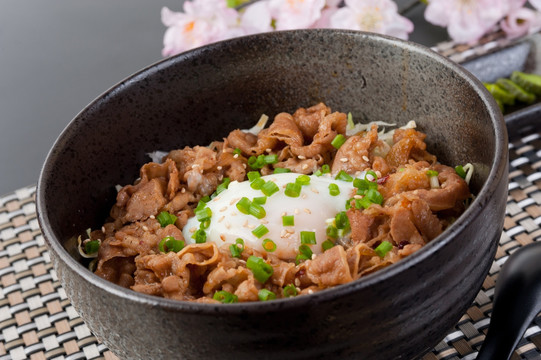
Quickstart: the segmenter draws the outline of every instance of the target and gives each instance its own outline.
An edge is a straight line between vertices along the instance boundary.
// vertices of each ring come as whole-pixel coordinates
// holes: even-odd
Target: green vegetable
[[[344,170],[341,170],[337,175],[335,178],[335,179],[344,181],[348,182],[352,182],[353,181],[353,177],[345,172]]]
[[[161,227],[165,227],[168,225],[176,223],[177,217],[169,212],[163,211],[156,216],[156,218],[159,222],[161,226]]]
[[[321,246],[323,251],[325,251],[335,246],[334,242],[332,242],[332,241],[328,239],[322,243]]]
[[[263,288],[258,291],[258,297],[260,301],[265,301],[272,300],[276,299],[276,294],[273,292],[267,289]]]
[[[252,202],[256,204],[263,205],[266,203],[267,199],[266,195],[261,197],[255,197]]]
[[[231,181],[229,177],[224,177],[222,183],[218,185],[214,194],[213,193],[214,197],[218,195],[222,192],[227,189],[230,182]]]
[[[232,256],[238,258],[242,257],[241,256],[241,254],[244,250],[244,240],[241,238],[237,238],[235,244],[231,244],[229,247],[231,255]]]
[[[464,179],[466,177],[466,173],[462,165],[459,165],[455,167],[455,171],[460,177]]]
[[[541,95],[541,75],[535,74],[528,74],[523,72],[515,71],[511,74],[510,79],[521,87],[525,90],[532,93],[536,95]]]
[[[86,242],[84,245],[84,249],[85,253],[90,255],[95,253],[98,252],[100,244],[101,243],[97,240],[93,240]]]
[[[286,297],[292,297],[297,296],[298,292],[296,288],[293,284],[290,284],[283,288],[283,296]]]
[[[301,230],[300,235],[301,244],[316,244],[316,239],[315,232],[311,231],[302,231]]]
[[[310,184],[310,177],[307,175],[301,175],[297,177],[295,181],[297,184],[301,185],[301,186]]]
[[[276,250],[277,246],[275,242],[270,239],[265,239],[262,244],[263,247],[265,251],[269,252],[273,252]]]
[[[210,208],[206,207],[202,209],[195,212],[195,213],[197,220],[201,222],[210,219],[212,216],[212,212]]]
[[[206,233],[203,229],[198,229],[192,236],[192,238],[195,239],[196,243],[205,243],[207,238],[207,234]]]
[[[255,181],[253,180],[257,179],[261,177],[261,173],[260,175],[259,171],[249,171],[247,174],[247,176],[250,182]]]
[[[299,197],[301,190],[301,185],[296,183],[288,183],[286,186],[285,190],[284,192],[286,196],[291,197]]]
[[[279,191],[279,187],[272,181],[266,181],[261,188],[261,191],[267,196],[271,196],[275,193]]]
[[[346,142],[346,138],[341,134],[337,134],[333,140],[331,141],[331,145],[337,149],[338,149]]]
[[[282,220],[283,226],[294,226],[294,215],[284,215],[283,217],[282,215]]]
[[[246,263],[246,267],[251,270],[256,280],[263,284],[268,280],[273,273],[273,269],[271,265],[266,263],[262,258],[252,255],[247,259]]]
[[[337,184],[332,183],[328,185],[329,190],[329,194],[332,196],[336,196],[340,194],[340,190]]]
[[[393,248],[393,245],[387,241],[383,241],[380,245],[378,245],[374,251],[376,252],[376,254],[382,258]]]
[[[170,236],[163,238],[160,242],[158,247],[160,251],[160,252],[165,253],[170,252],[168,251],[178,252],[184,248],[185,244],[182,240],[178,240],[171,236]]]
[[[525,103],[530,104],[535,101],[535,95],[527,91],[509,79],[499,78],[496,83],[506,90],[518,100]]]
[[[265,225],[261,224],[253,230],[252,229],[253,236],[254,234],[257,238],[261,238],[264,235],[269,232],[268,228]]]
[[[238,302],[238,297],[235,295],[231,293],[224,290],[220,290],[222,291],[216,291],[213,296],[213,299],[221,302],[225,304],[226,303],[234,303]]]
[[[252,202],[246,197],[242,197],[237,203],[236,206],[239,211],[244,214],[249,214],[249,212],[250,206]]]
[[[515,105],[515,96],[510,93],[501,86],[499,84],[489,83],[484,83],[484,84],[487,89],[493,96],[496,100],[501,102],[502,104],[509,105]]]
[[[250,187],[256,190],[257,190],[261,189],[264,184],[266,183],[264,179],[260,178],[256,178],[258,179],[254,179],[250,184]]]
[[[249,214],[257,218],[257,219],[261,219],[265,217],[266,216],[266,212],[264,208],[259,204],[255,202],[251,202],[250,206],[249,207]]]
[[[291,170],[287,168],[282,168],[276,167],[278,168],[274,168],[274,174],[284,173],[288,173],[292,171]]]

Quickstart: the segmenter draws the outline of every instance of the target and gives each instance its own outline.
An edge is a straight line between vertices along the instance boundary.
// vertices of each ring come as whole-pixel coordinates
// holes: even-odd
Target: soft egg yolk
[[[266,239],[270,239],[277,245],[272,253],[283,260],[293,260],[298,253],[301,242],[301,232],[311,232],[315,233],[316,244],[309,245],[314,255],[322,252],[321,244],[327,240],[326,231],[327,225],[326,220],[334,218],[337,213],[345,210],[346,201],[352,197],[355,192],[352,183],[334,179],[328,174],[319,177],[312,175],[308,184],[302,185],[299,195],[295,197],[287,196],[285,190],[288,183],[294,183],[301,174],[291,173],[280,173],[261,177],[265,182],[272,181],[278,186],[279,191],[267,197],[265,204],[260,205],[265,209],[265,216],[259,219],[252,215],[242,213],[236,206],[241,198],[246,197],[251,201],[256,198],[265,196],[261,190],[253,189],[250,185],[250,181],[236,182],[231,182],[226,190],[222,192],[207,203],[207,207],[212,211],[209,227],[205,230],[207,235],[207,242],[211,241],[220,246],[224,244],[235,244],[237,238],[243,239],[245,245],[261,252],[268,251],[263,248],[263,243]],[[199,228],[200,224],[196,217],[191,217],[183,229],[183,233],[187,243],[196,243],[192,236]],[[252,232],[261,224],[269,231],[259,237]],[[283,226],[283,216],[293,216],[294,225]],[[329,189],[329,184],[336,184],[340,193],[333,195]]]

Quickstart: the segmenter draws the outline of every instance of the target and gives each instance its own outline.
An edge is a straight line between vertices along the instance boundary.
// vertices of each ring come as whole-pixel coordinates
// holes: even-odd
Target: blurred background
[[[40,169],[49,149],[63,129],[76,114],[101,93],[131,74],[161,59],[162,42],[165,28],[160,19],[161,8],[166,6],[175,11],[182,11],[182,0],[92,0],[84,1],[62,0],[1,0],[0,11],[0,196],[25,186],[37,183]],[[416,0],[397,0],[398,5],[415,24],[415,30],[410,36],[410,40],[430,46],[447,39],[446,29],[429,25],[423,18],[424,5],[410,7]]]

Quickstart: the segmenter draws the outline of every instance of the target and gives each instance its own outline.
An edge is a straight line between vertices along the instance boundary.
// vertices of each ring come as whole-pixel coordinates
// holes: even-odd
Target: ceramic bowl
[[[47,157],[40,176],[37,194],[38,218],[57,273],[70,301],[94,334],[121,358],[130,359],[317,359],[406,359],[421,355],[433,347],[459,319],[476,296],[492,262],[502,229],[507,193],[507,134],[501,113],[481,83],[461,67],[422,46],[374,34],[335,30],[300,30],[243,37],[202,47],[164,60],[137,73],[102,94],[77,115],[58,138]],[[338,111],[354,113],[356,120],[394,122],[401,126],[414,119],[420,131],[427,133],[427,146],[443,163],[451,165],[471,163],[476,167],[471,187],[476,197],[468,209],[453,225],[417,253],[396,264],[351,283],[309,295],[269,302],[215,305],[175,301],[137,293],[108,282],[88,271],[66,248],[73,235],[102,224],[116,198],[115,185],[132,183],[151,152],[209,143],[226,135],[233,129],[251,127],[263,112],[272,118],[276,113],[313,105],[321,101]]]

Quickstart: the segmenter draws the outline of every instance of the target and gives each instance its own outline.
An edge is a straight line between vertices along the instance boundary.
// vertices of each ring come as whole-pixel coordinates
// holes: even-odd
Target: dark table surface
[[[62,0],[0,0],[0,195],[37,183],[40,169],[49,149],[62,130],[76,114],[101,93],[131,74],[161,59],[162,40],[165,29],[160,20],[160,10],[164,5],[175,11],[181,11],[183,0],[90,0],[84,1]],[[426,23],[423,18],[423,5],[406,12],[417,26],[409,39],[426,45],[432,45],[447,38],[445,30]],[[410,0],[397,0],[402,6]]]

